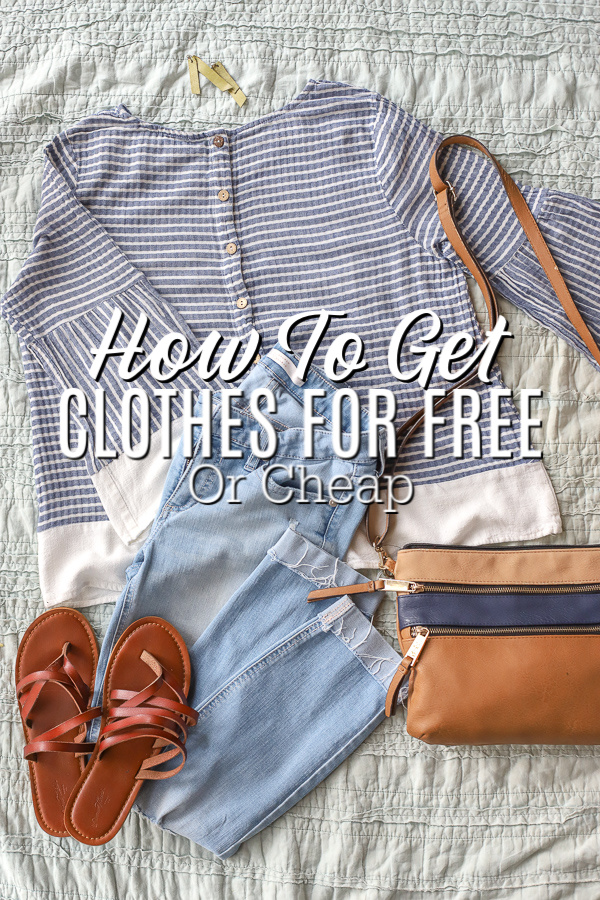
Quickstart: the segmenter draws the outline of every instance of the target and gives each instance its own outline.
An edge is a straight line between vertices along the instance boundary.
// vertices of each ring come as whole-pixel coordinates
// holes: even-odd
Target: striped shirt
[[[320,365],[331,338],[351,330],[365,340],[368,366],[348,382],[364,399],[370,387],[393,390],[398,404],[398,425],[423,405],[423,391],[416,383],[402,384],[391,376],[386,358],[391,334],[403,315],[422,308],[437,312],[444,324],[444,335],[465,329],[481,341],[462,266],[441,228],[428,175],[429,157],[442,136],[381,95],[340,83],[313,81],[281,110],[234,129],[215,129],[199,134],[184,133],[140,119],[122,105],[89,117],[59,134],[46,148],[41,202],[31,254],[2,301],[2,312],[19,336],[30,398],[40,533],[73,526],[107,522],[131,552],[151,517],[126,508],[131,475],[122,459],[120,400],[132,385],[152,393],[159,385],[147,371],[130,385],[118,378],[118,360],[110,359],[97,382],[89,376],[90,348],[99,346],[115,308],[124,313],[117,345],[130,339],[141,312],[151,319],[142,346],[149,352],[161,338],[175,331],[187,336],[193,351],[212,330],[246,343],[253,328],[262,335],[261,354],[274,345],[280,323],[291,314],[322,309],[346,314],[333,320],[314,364]],[[447,151],[443,173],[458,189],[458,218],[470,246],[501,294],[586,354],[524,237],[494,168],[473,151],[455,146]],[[600,338],[600,203],[553,190],[524,187],[526,199],[595,338]],[[504,388],[497,365],[490,385],[474,384],[482,399],[483,454],[475,459],[466,428],[464,458],[453,456],[452,409],[446,410],[447,425],[437,430],[434,459],[425,458],[422,435],[409,443],[398,467],[417,485],[448,485],[472,476],[539,469],[542,463],[520,459],[518,425],[503,430],[502,448],[513,452],[513,459],[492,459],[489,454],[490,387]],[[89,451],[82,460],[67,460],[59,450],[59,397],[66,387],[80,387],[89,399]],[[101,580],[102,551],[75,584],[102,583],[83,603],[112,597],[121,577]],[[97,458],[93,392],[99,387],[106,391],[106,446],[118,459]],[[205,388],[194,367],[168,385],[179,390]],[[294,346],[301,348],[314,322],[306,323],[294,331]],[[77,602],[74,596],[48,594],[47,602]],[[505,418],[518,415],[508,398],[501,407]],[[152,431],[160,427],[157,401],[152,406]],[[181,396],[173,401],[173,418],[182,416]],[[416,343],[430,325],[424,324],[411,333]],[[429,387],[448,388],[436,374]],[[545,523],[538,533],[560,529]],[[507,537],[495,524],[490,534]],[[513,538],[533,536],[524,529]]]

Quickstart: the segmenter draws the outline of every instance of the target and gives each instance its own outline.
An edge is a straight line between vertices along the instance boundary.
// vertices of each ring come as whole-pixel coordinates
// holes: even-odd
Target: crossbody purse
[[[363,584],[312,591],[309,600],[362,591],[388,590],[396,592],[397,632],[403,656],[386,696],[386,715],[393,715],[402,689],[407,687],[407,733],[428,743],[449,745],[520,744],[600,744],[600,573],[600,547],[554,546],[492,549],[472,547],[410,545],[399,551],[395,561],[383,549],[390,516],[383,532],[372,541],[384,572],[392,576]],[[440,176],[440,155],[450,144],[463,144],[483,152],[496,166],[517,217],[569,319],[596,362],[600,363],[600,351],[580,314],[549,249],[518,187],[480,141],[459,134],[444,139],[431,158],[430,174],[442,225],[450,242],[483,291],[491,329],[498,318],[497,303],[491,283],[465,243],[456,220],[454,187]],[[401,450],[423,421],[423,409],[402,426]],[[476,377],[472,371],[435,404],[440,407],[456,389]]]

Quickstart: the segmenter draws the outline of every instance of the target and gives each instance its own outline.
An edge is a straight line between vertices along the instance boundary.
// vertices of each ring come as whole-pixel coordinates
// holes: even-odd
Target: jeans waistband
[[[305,390],[310,389],[325,391],[324,397],[312,397],[312,407],[315,413],[321,416],[331,425],[332,421],[332,406],[335,393],[348,386],[334,384],[317,368],[313,366],[308,367],[304,378],[299,378],[297,357],[277,343],[254,367],[238,386],[247,399],[256,388],[266,387],[275,379],[279,385],[303,405],[305,401]],[[357,462],[369,460],[367,448],[369,423],[368,411],[359,403],[360,426],[361,438],[360,449],[355,460]],[[353,428],[350,405],[347,401],[340,406],[339,415],[342,432],[348,434]],[[378,469],[382,468],[384,459],[384,435],[381,429],[379,436],[379,462]]]
[[[273,376],[292,394],[302,403],[305,389],[322,389],[327,391],[328,397],[324,400],[328,408],[331,404],[331,396],[338,387],[326,378],[324,374],[314,366],[309,366],[303,379],[300,379],[298,372],[298,359],[293,353],[284,350],[281,344],[277,343],[256,365],[249,374],[245,377],[240,386],[245,392],[266,386]]]

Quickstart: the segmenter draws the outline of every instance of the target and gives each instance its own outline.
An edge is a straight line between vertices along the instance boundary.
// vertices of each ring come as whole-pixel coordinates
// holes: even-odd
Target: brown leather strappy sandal
[[[129,626],[115,645],[108,663],[105,679],[100,734],[93,753],[66,806],[65,825],[69,833],[81,843],[99,845],[110,841],[120,829],[144,781],[170,778],[182,769],[186,758],[185,744],[188,727],[196,723],[199,714],[186,703],[190,684],[190,663],[188,651],[179,633],[166,621],[157,617],[145,617]],[[165,769],[161,767],[179,757],[178,766]]]
[[[16,688],[26,743],[23,756],[28,760],[33,801],[36,817],[42,829],[49,834],[58,837],[69,836],[64,824],[65,806],[85,767],[84,756],[92,752],[95,744],[85,742],[87,722],[100,715],[100,709],[88,706],[94,682],[98,656],[95,636],[85,617],[75,609],[59,607],[43,612],[27,629],[19,646],[15,668]]]

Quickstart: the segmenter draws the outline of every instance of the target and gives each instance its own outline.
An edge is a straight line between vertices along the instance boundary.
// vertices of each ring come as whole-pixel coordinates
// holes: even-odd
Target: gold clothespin
[[[188,56],[187,59],[192,93],[198,95],[201,93],[199,79],[199,73],[196,61],[196,57],[192,56]]]
[[[211,67],[197,56],[188,56],[188,66],[190,78],[191,89],[194,94],[200,94],[200,88],[199,75],[201,74],[222,91],[229,93],[240,107],[246,102],[247,97],[237,83],[227,71],[223,64],[217,60]]]
[[[228,84],[228,88],[223,88],[229,92],[239,107],[243,106],[247,98],[241,88],[227,71],[221,62],[217,61],[210,67]]]

